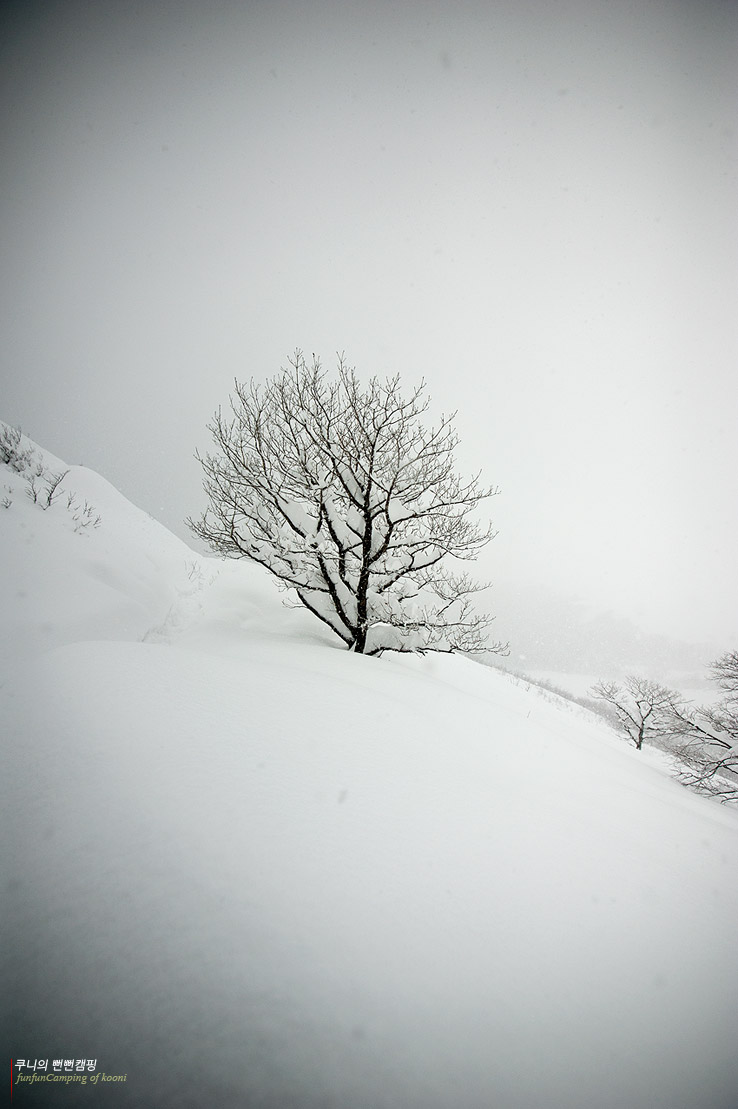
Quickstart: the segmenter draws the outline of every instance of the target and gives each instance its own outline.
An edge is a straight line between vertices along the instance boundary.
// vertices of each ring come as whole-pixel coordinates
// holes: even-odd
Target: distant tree
[[[685,730],[672,750],[678,761],[677,776],[682,783],[695,791],[713,796],[724,802],[738,802],[738,748],[722,739],[693,727]]]
[[[219,410],[209,427],[216,453],[199,456],[210,506],[198,521],[187,521],[196,533],[220,554],[251,559],[263,566],[353,652],[375,655],[385,651],[506,650],[500,642],[484,648],[490,617],[474,611],[471,597],[485,587],[448,568],[449,561],[474,559],[495,533],[471,519],[479,504],[498,491],[455,475],[453,454],[458,441],[448,416],[434,429],[427,429],[419,422],[429,403],[422,384],[403,398],[398,375],[383,382],[374,377],[364,387],[340,355],[337,378],[330,381],[315,356],[309,365],[298,350],[283,372],[263,385],[237,383],[228,418]]]
[[[712,663],[710,670],[711,676],[720,688],[728,695],[727,700],[732,701],[738,701],[738,651],[731,651],[726,653]]]
[[[726,695],[714,705],[694,708],[683,706],[675,713],[675,733],[678,737],[672,751],[679,761],[678,776],[683,783],[696,791],[714,796],[724,802],[738,801],[738,650],[725,654],[712,663],[710,670],[712,677]]]
[[[663,739],[673,734],[675,726],[675,713],[683,703],[678,693],[650,680],[633,675],[625,677],[622,685],[612,681],[600,681],[589,690],[592,696],[609,706],[619,727],[634,744],[637,750],[641,750],[644,742],[648,740]]]
[[[600,682],[589,691],[607,707],[617,725],[640,750],[646,740],[663,748],[674,758],[676,777],[691,790],[717,798],[723,802],[738,802],[738,650],[723,655],[710,666],[711,675],[726,695],[712,706],[693,706],[674,691],[643,678],[627,677],[621,686],[614,682]]]

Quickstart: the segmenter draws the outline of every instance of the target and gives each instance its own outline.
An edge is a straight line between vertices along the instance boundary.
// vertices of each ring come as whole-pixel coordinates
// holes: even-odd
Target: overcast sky
[[[735,583],[738,488],[738,190],[737,186],[738,6],[731,0],[583,0],[259,2],[167,0],[26,1],[2,6],[0,209],[3,278],[1,416],[66,460],[96,468],[136,503],[184,536],[183,518],[205,507],[194,449],[208,447],[205,425],[238,379],[272,376],[297,346],[331,364],[340,349],[361,375],[401,373],[409,386],[425,377],[436,415],[458,408],[461,469],[479,469],[503,490],[490,509],[499,533],[480,567],[500,593],[544,587],[635,618],[648,630],[738,645],[738,594]]]

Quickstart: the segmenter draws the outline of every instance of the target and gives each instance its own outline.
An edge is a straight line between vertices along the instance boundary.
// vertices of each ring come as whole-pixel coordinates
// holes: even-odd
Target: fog
[[[632,620],[646,632],[734,648],[738,629],[735,565],[738,231],[735,117],[738,89],[738,9],[733,3],[332,3],[29,2],[3,6],[0,102],[0,230],[3,246],[1,417],[65,459],[98,469],[128,497],[184,537],[184,517],[205,507],[194,449],[208,447],[205,425],[237,379],[272,376],[297,346],[331,364],[342,349],[361,376],[401,374],[409,386],[425,378],[436,415],[458,409],[459,463],[503,490],[488,506],[499,534],[480,561],[479,573],[494,583],[488,605],[500,611],[499,633],[515,642],[517,605],[530,626],[566,609]]]

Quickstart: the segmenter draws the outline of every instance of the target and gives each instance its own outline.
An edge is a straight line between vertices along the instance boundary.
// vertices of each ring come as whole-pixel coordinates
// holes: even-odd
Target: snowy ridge
[[[75,533],[61,499],[45,511],[23,494],[23,474],[1,474],[14,491],[10,507],[0,509],[3,620],[0,683],[4,839],[9,864],[4,976],[11,1005],[12,1057],[93,1056],[108,1073],[129,1075],[105,1103],[153,1107],[217,1105],[286,1109],[735,1109],[738,1077],[734,1038],[738,975],[734,928],[738,913],[738,816],[687,792],[589,716],[459,656],[355,656],[305,611],[286,608],[264,570],[198,556],[89,470],[72,467],[63,484],[102,516],[99,528]],[[90,1090],[54,1090],[54,1105],[91,1105]],[[17,1105],[51,1104],[50,1095],[18,1088]]]

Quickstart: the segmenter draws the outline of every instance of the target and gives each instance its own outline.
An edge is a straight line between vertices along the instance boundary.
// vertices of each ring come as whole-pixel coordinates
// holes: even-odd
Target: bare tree
[[[715,661],[710,668],[711,676],[726,695],[715,704],[692,709],[684,705],[675,713],[678,738],[673,747],[673,753],[679,761],[676,774],[683,783],[696,791],[714,796],[724,802],[738,802],[738,651],[732,651],[725,654]]]
[[[738,700],[738,651],[727,652],[712,663],[710,669],[711,677],[728,696],[726,700],[733,702]]]
[[[682,738],[674,745],[673,753],[678,760],[676,773],[681,783],[697,792],[715,797],[724,802],[738,802],[738,748],[723,740],[705,733],[701,728],[691,728],[685,732]]]
[[[726,802],[738,802],[738,651],[725,653],[711,665],[711,675],[726,695],[713,706],[694,706],[683,699],[679,693],[645,679],[629,675],[621,686],[614,682],[599,682],[590,692],[609,708],[616,723],[640,750],[646,740],[667,751],[674,759],[675,776],[688,788]]]
[[[263,385],[237,383],[228,418],[219,410],[209,427],[217,453],[197,456],[203,467],[209,506],[200,520],[187,522],[215,551],[231,557],[246,557],[266,567],[284,589],[293,589],[300,603],[335,632],[350,651],[375,655],[385,651],[506,650],[500,643],[484,648],[490,617],[474,611],[472,598],[483,586],[446,567],[448,560],[473,560],[495,533],[471,519],[478,504],[498,491],[479,486],[479,476],[464,481],[455,474],[453,454],[458,441],[449,415],[435,429],[427,429],[419,422],[429,403],[422,383],[405,398],[401,395],[399,376],[383,381],[373,377],[364,387],[339,355],[337,379],[329,379],[314,355],[310,365],[298,350],[280,375]]]
[[[589,690],[592,696],[610,706],[619,727],[634,744],[637,750],[641,750],[645,740],[665,739],[674,733],[674,714],[683,703],[678,693],[650,680],[633,675],[624,678],[622,685],[612,681],[600,681]]]

